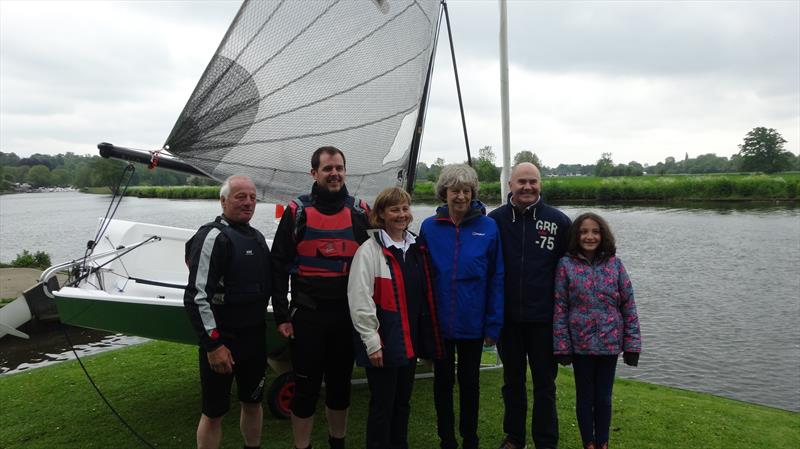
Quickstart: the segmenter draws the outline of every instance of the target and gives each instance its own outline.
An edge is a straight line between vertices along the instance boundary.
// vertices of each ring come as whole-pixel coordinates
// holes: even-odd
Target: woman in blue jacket
[[[422,224],[420,235],[429,250],[432,264],[434,289],[441,334],[444,340],[445,357],[434,362],[434,399],[437,415],[437,425],[442,449],[454,449],[458,447],[454,432],[453,389],[456,377],[455,355],[458,354],[457,376],[460,394],[460,418],[459,427],[464,449],[475,449],[479,448],[477,430],[479,395],[479,371],[482,346],[496,344],[503,322],[503,281],[504,273],[501,243],[496,223],[485,215],[485,208],[476,198],[478,180],[476,172],[465,164],[444,167],[436,185],[437,196],[447,204],[438,207],[436,216],[427,218]]]

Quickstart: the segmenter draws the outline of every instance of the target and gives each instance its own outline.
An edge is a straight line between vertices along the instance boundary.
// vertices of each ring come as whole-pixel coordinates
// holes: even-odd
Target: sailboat
[[[412,190],[425,116],[425,107],[444,3],[436,0],[332,0],[301,2],[288,0],[244,1],[164,144],[158,151],[141,152],[103,143],[98,146],[103,155],[201,174],[220,181],[234,174],[248,175],[255,181],[260,200],[282,203],[309,191],[308,167],[312,151],[328,144],[342,149],[347,156],[348,188],[351,194],[368,199],[389,185],[403,185]],[[197,342],[183,307],[183,290],[188,277],[183,246],[194,230],[118,220],[108,217],[100,220],[97,233],[84,256],[47,269],[40,280],[46,294],[55,299],[61,321],[66,324],[190,344]],[[287,371],[286,341],[274,331],[267,338],[270,365],[280,374]],[[69,271],[71,280],[58,289],[47,288],[48,280],[61,271]],[[279,416],[289,414],[285,408],[269,406]]]

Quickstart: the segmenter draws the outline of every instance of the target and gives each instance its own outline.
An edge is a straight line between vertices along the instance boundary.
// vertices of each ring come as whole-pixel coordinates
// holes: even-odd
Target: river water
[[[632,277],[643,334],[643,353],[638,368],[620,365],[618,375],[800,412],[800,287],[800,210],[784,206],[642,207],[582,206],[568,205],[560,208],[571,217],[591,209],[607,218],[618,241],[618,253]],[[106,213],[109,196],[72,193],[39,193],[0,196],[0,261],[8,262],[24,249],[48,251],[54,263],[80,256],[94,233],[98,218]],[[171,200],[125,198],[115,217],[119,218],[194,229],[220,212],[218,202],[202,200]],[[274,204],[259,204],[253,223],[269,238],[275,231]],[[416,231],[422,218],[433,214],[432,205],[414,205]]]

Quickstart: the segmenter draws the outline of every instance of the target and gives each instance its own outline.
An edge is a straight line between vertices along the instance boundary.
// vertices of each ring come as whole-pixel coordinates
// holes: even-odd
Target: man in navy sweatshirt
[[[504,417],[503,426],[506,437],[500,445],[501,449],[525,448],[527,405],[526,380],[527,365],[530,365],[533,382],[533,407],[531,431],[536,449],[558,448],[558,424],[556,406],[556,385],[557,365],[553,352],[553,328],[554,276],[557,263],[566,250],[571,221],[563,212],[544,203],[541,194],[541,177],[539,169],[531,163],[521,163],[513,167],[509,184],[509,202],[488,214],[497,222],[501,237],[505,266],[505,320],[498,344],[498,350],[504,366],[504,385],[502,389],[504,404]]]

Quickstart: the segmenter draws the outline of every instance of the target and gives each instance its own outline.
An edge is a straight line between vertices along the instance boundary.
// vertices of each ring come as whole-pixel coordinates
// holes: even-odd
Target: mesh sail
[[[253,177],[262,199],[284,201],[310,191],[313,180],[309,175],[311,154],[319,147],[333,145],[345,153],[347,165],[346,184],[351,194],[371,199],[383,188],[398,184],[398,174],[406,168],[438,22],[439,0],[326,0],[304,1],[285,0],[281,1],[245,1],[172,130],[165,144],[170,152],[219,181],[238,173]]]

